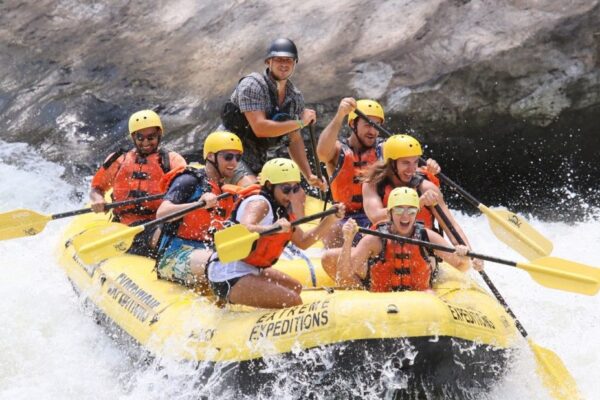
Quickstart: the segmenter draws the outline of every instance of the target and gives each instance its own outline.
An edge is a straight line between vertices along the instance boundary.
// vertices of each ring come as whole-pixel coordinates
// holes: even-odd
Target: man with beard
[[[320,160],[324,162],[331,179],[330,183],[333,200],[344,204],[346,208],[346,216],[344,221],[350,218],[354,219],[360,227],[367,227],[371,224],[365,213],[363,208],[361,176],[365,167],[375,163],[381,156],[381,140],[378,136],[378,130],[354,112],[355,108],[361,111],[373,122],[381,125],[384,121],[384,111],[382,107],[377,101],[364,99],[357,101],[353,98],[349,97],[341,100],[336,115],[323,131],[318,139],[317,152]],[[327,247],[336,247],[340,246],[342,222],[334,226],[323,240]],[[348,118],[348,125],[351,130],[350,138],[338,138],[346,115]]]
[[[112,189],[111,195],[113,202],[118,202],[160,194],[160,182],[163,176],[171,170],[186,165],[185,160],[178,154],[160,147],[163,131],[163,127],[159,117],[153,110],[143,110],[132,114],[129,120],[129,132],[135,147],[130,150],[119,150],[108,157],[92,179],[90,196],[92,210],[97,213],[105,211],[105,193]],[[156,216],[156,211],[161,204],[161,200],[154,200],[124,207],[118,207],[113,210],[114,220],[130,226],[137,225],[153,220]],[[137,235],[129,252],[134,254],[147,255],[152,255],[150,241],[156,231],[148,230]]]

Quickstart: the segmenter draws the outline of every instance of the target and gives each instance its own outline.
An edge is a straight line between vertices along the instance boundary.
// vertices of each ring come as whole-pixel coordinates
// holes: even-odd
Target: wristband
[[[303,129],[305,126],[301,120],[296,120],[297,125],[298,123],[299,129]]]

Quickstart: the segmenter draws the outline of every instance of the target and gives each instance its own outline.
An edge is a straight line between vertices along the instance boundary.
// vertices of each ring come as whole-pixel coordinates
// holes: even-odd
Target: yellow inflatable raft
[[[110,222],[102,215],[88,214],[76,218],[66,231],[60,246],[59,263],[74,286],[107,322],[157,357],[197,362],[207,377],[227,368],[226,386],[242,393],[268,393],[271,383],[281,377],[283,367],[290,385],[294,384],[293,374],[303,374],[302,382],[313,382],[315,386],[300,387],[301,398],[315,390],[323,396],[337,398],[361,397],[365,392],[357,393],[357,383],[379,395],[391,398],[413,397],[424,394],[464,398],[488,389],[500,378],[510,364],[510,357],[519,337],[512,320],[494,298],[463,274],[443,263],[432,292],[371,293],[366,291],[337,290],[320,266],[319,249],[310,249],[306,252],[289,247],[276,266],[302,281],[305,286],[302,306],[276,310],[255,309],[236,305],[218,306],[215,298],[157,278],[152,259],[126,254],[91,265],[84,264],[74,252],[71,240],[81,232]]]

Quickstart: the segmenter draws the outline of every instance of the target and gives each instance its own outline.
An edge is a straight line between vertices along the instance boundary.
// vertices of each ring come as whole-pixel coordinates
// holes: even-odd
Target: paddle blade
[[[558,355],[550,350],[540,346],[535,343],[530,339],[528,339],[530,347],[535,356],[537,371],[541,378],[544,385],[550,392],[554,399],[567,400],[572,400],[581,399],[575,380],[569,372]]]
[[[0,214],[0,240],[6,240],[20,237],[36,235],[44,229],[47,222],[51,220],[51,216],[40,214],[34,211],[25,209],[18,209],[12,211]]]
[[[529,260],[534,260],[551,254],[553,247],[553,243],[535,229],[523,218],[507,210],[497,209],[490,209],[481,204],[478,207],[482,213],[488,217],[488,221],[493,233],[503,242]]]
[[[214,234],[215,245],[220,262],[230,262],[240,260],[249,255],[252,250],[253,243],[261,236],[255,232],[250,232],[244,225],[238,224],[217,232]]]
[[[130,227],[126,225],[118,223],[112,223],[108,225],[90,229],[73,238],[72,243],[79,258],[86,264],[94,264],[108,258],[120,255],[128,250],[131,246],[136,234],[144,230],[143,226]]]
[[[516,263],[517,267],[527,271],[532,277],[537,282],[544,286],[555,289],[588,295],[596,295],[600,289],[600,269],[556,257],[544,257],[533,261],[532,263]]]

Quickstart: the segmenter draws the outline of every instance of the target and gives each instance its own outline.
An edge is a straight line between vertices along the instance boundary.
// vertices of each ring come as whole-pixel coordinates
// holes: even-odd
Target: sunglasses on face
[[[396,207],[392,208],[393,215],[402,215],[406,212],[410,216],[416,216],[418,212],[418,208],[414,207]]]
[[[157,139],[159,135],[157,132],[147,135],[142,135],[144,134],[137,132],[139,133],[135,133],[134,136],[135,140],[140,141],[138,142],[143,142],[144,140],[153,141]]]
[[[282,184],[284,185],[279,185],[279,186],[281,190],[284,195],[287,195],[293,192],[293,193],[297,193],[300,189],[301,188],[300,184],[291,185],[289,184]]]
[[[241,160],[242,156],[242,154],[238,153],[220,153],[220,154],[225,161],[228,162],[232,161],[234,159],[238,162]]]

